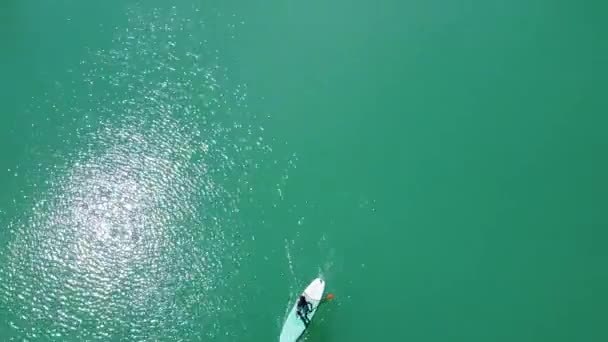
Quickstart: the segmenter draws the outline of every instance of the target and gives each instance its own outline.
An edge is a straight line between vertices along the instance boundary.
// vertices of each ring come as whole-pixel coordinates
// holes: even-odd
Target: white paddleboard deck
[[[301,318],[298,317],[296,313],[299,295],[295,302],[284,323],[280,336],[280,342],[296,342],[298,339],[307,328]],[[312,320],[323,297],[325,286],[325,281],[319,278],[316,278],[309,284],[301,295],[305,296],[307,301],[311,303],[313,308],[308,314],[309,320]]]

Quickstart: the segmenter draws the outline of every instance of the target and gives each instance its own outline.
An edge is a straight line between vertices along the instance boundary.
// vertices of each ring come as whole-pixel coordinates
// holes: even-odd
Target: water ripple
[[[118,33],[113,50],[96,52],[80,66],[84,71],[73,84],[62,87],[66,105],[61,108],[47,98],[37,109],[64,120],[55,132],[63,141],[62,149],[54,152],[56,165],[39,165],[46,186],[39,188],[32,206],[23,217],[11,221],[12,238],[7,249],[1,252],[0,304],[8,309],[9,324],[15,339],[88,340],[109,340],[127,336],[132,340],[170,340],[229,337],[232,331],[217,324],[223,315],[234,315],[237,310],[236,299],[224,295],[218,290],[229,285],[231,272],[239,266],[238,244],[227,236],[238,226],[238,203],[242,194],[240,186],[257,153],[264,154],[271,150],[263,141],[257,120],[246,110],[246,88],[242,86],[229,87],[225,69],[220,66],[218,53],[207,47],[205,23],[181,13],[157,10],[150,14],[132,10],[128,29]]]

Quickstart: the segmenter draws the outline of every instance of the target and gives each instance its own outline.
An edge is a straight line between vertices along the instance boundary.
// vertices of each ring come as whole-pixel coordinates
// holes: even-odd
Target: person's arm
[[[309,306],[309,310],[312,311],[313,309],[313,305],[309,302],[307,302],[308,306]]]

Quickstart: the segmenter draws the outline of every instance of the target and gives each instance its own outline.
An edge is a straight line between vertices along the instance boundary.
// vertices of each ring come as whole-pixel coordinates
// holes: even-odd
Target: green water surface
[[[11,0],[0,3],[0,147],[0,341],[276,341],[283,321],[295,297],[312,278],[323,276],[336,299],[320,309],[304,341],[607,341],[606,315],[608,280],[608,157],[606,5],[600,2],[527,1],[278,1],[55,1]]]

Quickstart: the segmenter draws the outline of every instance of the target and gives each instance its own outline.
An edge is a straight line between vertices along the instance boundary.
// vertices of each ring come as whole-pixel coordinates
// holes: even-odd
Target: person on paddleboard
[[[297,304],[297,309],[296,314],[301,318],[305,325],[306,327],[310,323],[310,319],[307,316],[310,311],[312,311],[313,307],[311,303],[306,300],[305,296],[301,295]]]

